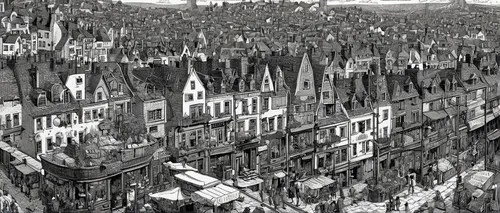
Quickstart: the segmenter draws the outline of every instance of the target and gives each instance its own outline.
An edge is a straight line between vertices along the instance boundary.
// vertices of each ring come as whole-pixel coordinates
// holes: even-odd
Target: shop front
[[[177,183],[179,186],[187,196],[191,196],[191,194],[197,191],[215,186],[221,183],[221,181],[209,176],[201,174],[197,172],[193,171],[185,171],[187,172],[177,174],[174,176],[177,181]]]
[[[210,148],[209,155],[210,153],[209,162],[209,174],[212,174],[219,179],[226,180],[231,178],[231,172],[233,167],[234,151],[234,146],[231,144],[223,144],[216,147]]]
[[[192,194],[192,199],[196,204],[197,208],[194,208],[198,211],[195,213],[202,213],[210,212],[211,209],[213,213],[222,213],[231,212],[233,208],[234,201],[238,199],[240,195],[240,191],[236,189],[222,184],[215,185],[216,186],[197,191]]]

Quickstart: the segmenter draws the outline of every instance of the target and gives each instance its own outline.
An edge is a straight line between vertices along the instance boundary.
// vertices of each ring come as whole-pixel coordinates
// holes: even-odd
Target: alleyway
[[[30,199],[23,193],[21,191],[19,187],[15,187],[7,176],[3,171],[0,171],[0,187],[4,187],[5,190],[10,194],[11,194],[18,204],[22,212],[20,213],[26,212],[27,208],[29,207],[34,211],[32,212],[41,213],[43,212],[43,207],[42,203],[40,199],[32,200],[30,203]]]
[[[395,196],[399,196],[401,200],[401,204],[400,210],[404,210],[404,204],[408,201],[410,212],[413,212],[420,208],[422,205],[428,201],[432,201],[435,195],[436,190],[440,192],[445,202],[447,208],[447,212],[458,212],[452,205],[453,195],[453,191],[456,186],[456,175],[448,180],[443,184],[435,186],[432,190],[425,191],[421,188],[417,186],[415,188],[415,193],[408,196],[408,191],[406,190]],[[385,202],[379,203],[375,203],[364,201],[353,204],[345,208],[346,212],[354,213],[357,212],[361,213],[364,212],[379,212],[381,213],[386,212]],[[461,176],[464,177],[472,171],[475,170],[482,170],[484,167],[483,161],[479,161],[473,168],[469,168],[465,171],[461,173]]]

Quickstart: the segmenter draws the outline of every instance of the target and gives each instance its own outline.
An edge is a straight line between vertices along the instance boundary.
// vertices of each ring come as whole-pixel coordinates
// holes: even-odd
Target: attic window
[[[456,82],[452,82],[451,87],[451,91],[456,91],[457,87]]]
[[[83,81],[82,77],[78,76],[76,79],[76,83],[77,85],[81,85],[83,82]]]
[[[190,81],[191,90],[195,90],[195,81]]]
[[[325,74],[324,79],[324,81],[329,81],[329,74]]]
[[[40,94],[39,94],[37,102],[37,104],[40,108],[40,106],[44,106],[48,103],[45,102],[47,102],[45,93],[44,92]]]
[[[353,96],[352,103],[352,108],[353,110],[359,107],[357,105],[358,103],[354,97]]]
[[[268,91],[270,86],[269,81],[267,78],[264,80],[264,85],[265,91]]]
[[[411,81],[408,86],[408,92],[411,92],[409,93],[413,92],[413,84]]]
[[[478,81],[478,79],[475,75],[472,79],[473,86],[474,85],[476,85]]]
[[[431,87],[431,93],[434,94],[437,92],[437,89],[435,85],[433,84]]]
[[[245,83],[242,79],[239,84],[239,88],[240,92],[244,92],[245,88]]]
[[[310,81],[309,80],[305,80],[303,83],[303,89],[305,90],[309,90],[310,88]]]

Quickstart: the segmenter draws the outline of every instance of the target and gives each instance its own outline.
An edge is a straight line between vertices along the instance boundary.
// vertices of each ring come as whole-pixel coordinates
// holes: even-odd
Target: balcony
[[[251,140],[256,138],[257,137],[256,132],[255,130],[250,130],[246,131],[238,132],[236,133],[237,137],[237,144],[239,141],[239,143],[247,141],[251,141]]]
[[[340,136],[334,135],[330,135],[332,136],[327,136],[321,139],[321,137],[318,141],[318,145],[331,145],[336,143],[340,143],[342,138]]]
[[[56,160],[55,155],[61,152],[53,152],[45,155],[41,155],[41,160],[42,166],[45,171],[56,175],[62,178],[76,181],[97,179],[112,175],[117,174],[126,169],[137,166],[144,166],[148,165],[153,155],[157,148],[157,142],[153,142],[148,145],[132,148],[123,149],[119,151],[122,155],[118,155],[118,161],[110,162],[103,161],[101,165],[91,166],[65,165]]]
[[[191,116],[187,116],[183,117],[182,122],[183,125],[186,126],[202,124],[208,123],[208,121],[210,121],[212,117],[208,114],[200,114],[202,115]]]
[[[223,112],[225,113],[216,113],[213,117],[213,118],[218,119],[231,117],[232,116],[231,113],[227,112]]]

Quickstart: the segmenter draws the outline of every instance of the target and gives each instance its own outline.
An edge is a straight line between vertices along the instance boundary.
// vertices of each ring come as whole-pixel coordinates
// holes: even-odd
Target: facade
[[[11,144],[15,144],[18,139],[19,141],[22,128],[22,107],[17,82],[14,76],[14,72],[2,62],[2,69],[0,69],[1,88],[0,103],[0,140]]]

